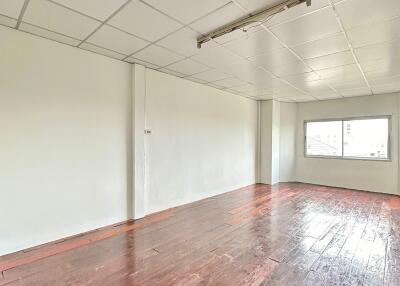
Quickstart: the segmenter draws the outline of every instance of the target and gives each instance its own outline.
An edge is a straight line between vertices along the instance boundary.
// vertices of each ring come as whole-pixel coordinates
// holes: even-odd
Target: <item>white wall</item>
[[[199,84],[148,69],[146,69],[146,129],[151,130],[151,134],[146,136],[146,187],[145,196],[146,214],[190,202],[255,183],[256,179],[257,115],[257,102]]]
[[[395,194],[399,194],[398,189],[398,134],[399,94],[388,95],[382,95],[314,102],[298,104],[297,117],[297,140],[296,171],[297,181],[324,185],[350,188],[362,190]],[[391,162],[356,160],[309,158],[304,158],[304,135],[303,124],[304,120],[335,118],[366,116],[372,116],[374,115],[392,115],[392,128],[391,132],[392,154],[392,158]]]
[[[17,31],[0,27],[0,194],[1,202],[0,215],[3,219],[0,225],[0,255],[51,241],[143,215],[252,184],[256,182],[257,102],[172,76],[124,63]],[[153,130],[151,135],[144,136],[145,127]]]
[[[279,182],[290,182],[296,180],[296,166],[295,162],[296,158],[296,144],[297,110],[297,103],[290,103],[280,102],[280,118],[279,122],[280,126],[279,155]]]
[[[127,64],[9,29],[0,27],[0,194],[1,202],[0,215],[3,219],[0,225],[0,255],[114,223],[193,201],[255,183],[257,171],[257,102],[222,91],[141,67]],[[398,115],[400,108],[399,94],[375,96],[297,104],[266,101],[260,104],[260,179],[263,184],[297,180],[303,182],[398,194]],[[369,115],[392,115],[392,162],[303,158],[303,120],[362,116]],[[143,129],[149,129],[152,133],[146,136]]]
[[[128,205],[130,179],[128,174],[130,161],[131,107],[131,65],[120,62],[13,30],[0,27],[0,199],[1,203],[0,212],[0,255],[121,221],[127,219],[130,211]]]
[[[271,166],[271,184],[279,183],[280,179],[280,113],[281,103],[277,101],[272,101],[273,108],[272,119],[272,148],[271,153],[272,151]]]
[[[260,175],[259,182],[266,184],[271,184],[272,180],[272,155],[272,136],[273,130],[277,125],[273,123],[274,101],[270,100],[268,101],[261,101],[260,112],[260,160]]]
[[[272,100],[261,102],[260,114],[261,130],[260,134],[261,138],[260,165],[260,182],[266,184],[274,184],[280,182],[294,181],[295,179],[296,125],[296,120],[297,104],[280,102]]]
[[[132,124],[134,131],[134,140],[132,148],[134,156],[133,163],[134,188],[133,207],[133,218],[137,219],[145,216],[145,207],[144,203],[145,195],[145,171],[146,167],[145,162],[145,138],[144,133],[146,120],[145,116],[146,108],[145,100],[146,90],[146,73],[145,75],[146,67],[138,65],[133,65],[132,73],[133,91],[133,108],[132,106],[133,114],[132,118],[133,124]]]
[[[279,182],[295,181],[369,191],[396,194],[400,194],[398,184],[399,171],[398,162],[398,141],[399,131],[398,116],[400,109],[400,94],[389,94],[385,95],[371,96],[304,103],[284,103],[276,104],[272,101],[262,101],[260,110],[261,128],[260,183],[273,184]],[[304,158],[304,134],[303,125],[305,120],[310,120],[367,116],[375,116],[378,115],[392,115],[391,134],[391,147],[392,157],[390,162],[342,159]],[[280,148],[275,148],[277,140]],[[275,163],[278,156],[279,164]]]

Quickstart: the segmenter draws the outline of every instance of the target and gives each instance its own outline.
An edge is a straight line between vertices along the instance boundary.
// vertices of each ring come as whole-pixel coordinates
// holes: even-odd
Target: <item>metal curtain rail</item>
[[[205,35],[198,38],[197,43],[197,47],[201,48],[202,44],[231,32],[244,27],[252,23],[260,22],[271,16],[293,7],[303,3],[306,3],[309,7],[311,4],[311,0],[288,0],[269,8],[261,11],[253,15],[251,15],[245,18],[240,19],[230,24],[224,26],[208,33]]]

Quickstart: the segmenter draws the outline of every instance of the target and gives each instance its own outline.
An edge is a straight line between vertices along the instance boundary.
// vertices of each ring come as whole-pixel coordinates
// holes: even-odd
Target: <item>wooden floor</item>
[[[255,185],[156,214],[137,221],[117,225],[65,240],[6,256],[0,257],[0,285],[217,285],[400,285],[400,197],[295,183],[286,183],[271,187],[267,185]]]

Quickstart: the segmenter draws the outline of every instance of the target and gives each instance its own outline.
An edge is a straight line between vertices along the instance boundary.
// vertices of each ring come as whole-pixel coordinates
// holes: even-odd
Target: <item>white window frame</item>
[[[334,159],[355,160],[378,161],[391,162],[392,158],[391,143],[391,139],[392,135],[391,134],[392,130],[391,115],[383,115],[381,116],[373,116],[351,117],[341,118],[323,119],[309,120],[305,120],[303,125],[304,139],[303,146],[304,144],[304,158],[315,158]],[[356,157],[344,156],[344,121],[361,120],[369,120],[372,119],[388,119],[388,143],[387,150],[388,158],[380,158],[360,157]],[[342,156],[313,155],[307,155],[307,123],[314,122],[330,122],[333,121],[342,121]]]

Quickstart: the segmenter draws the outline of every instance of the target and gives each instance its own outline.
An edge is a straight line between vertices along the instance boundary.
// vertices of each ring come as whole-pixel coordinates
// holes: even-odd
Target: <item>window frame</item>
[[[353,160],[376,161],[391,162],[392,160],[392,116],[390,115],[380,115],[376,116],[370,116],[350,117],[336,118],[322,119],[304,120],[303,125],[303,130],[304,134],[303,139],[303,153],[305,158],[313,158],[332,159]],[[388,119],[388,138],[387,154],[388,154],[387,158],[378,158],[362,157],[358,157],[344,156],[344,121],[361,120],[369,120],[372,119]],[[342,156],[313,155],[307,155],[307,123],[314,122],[330,122],[333,121],[342,121]]]

